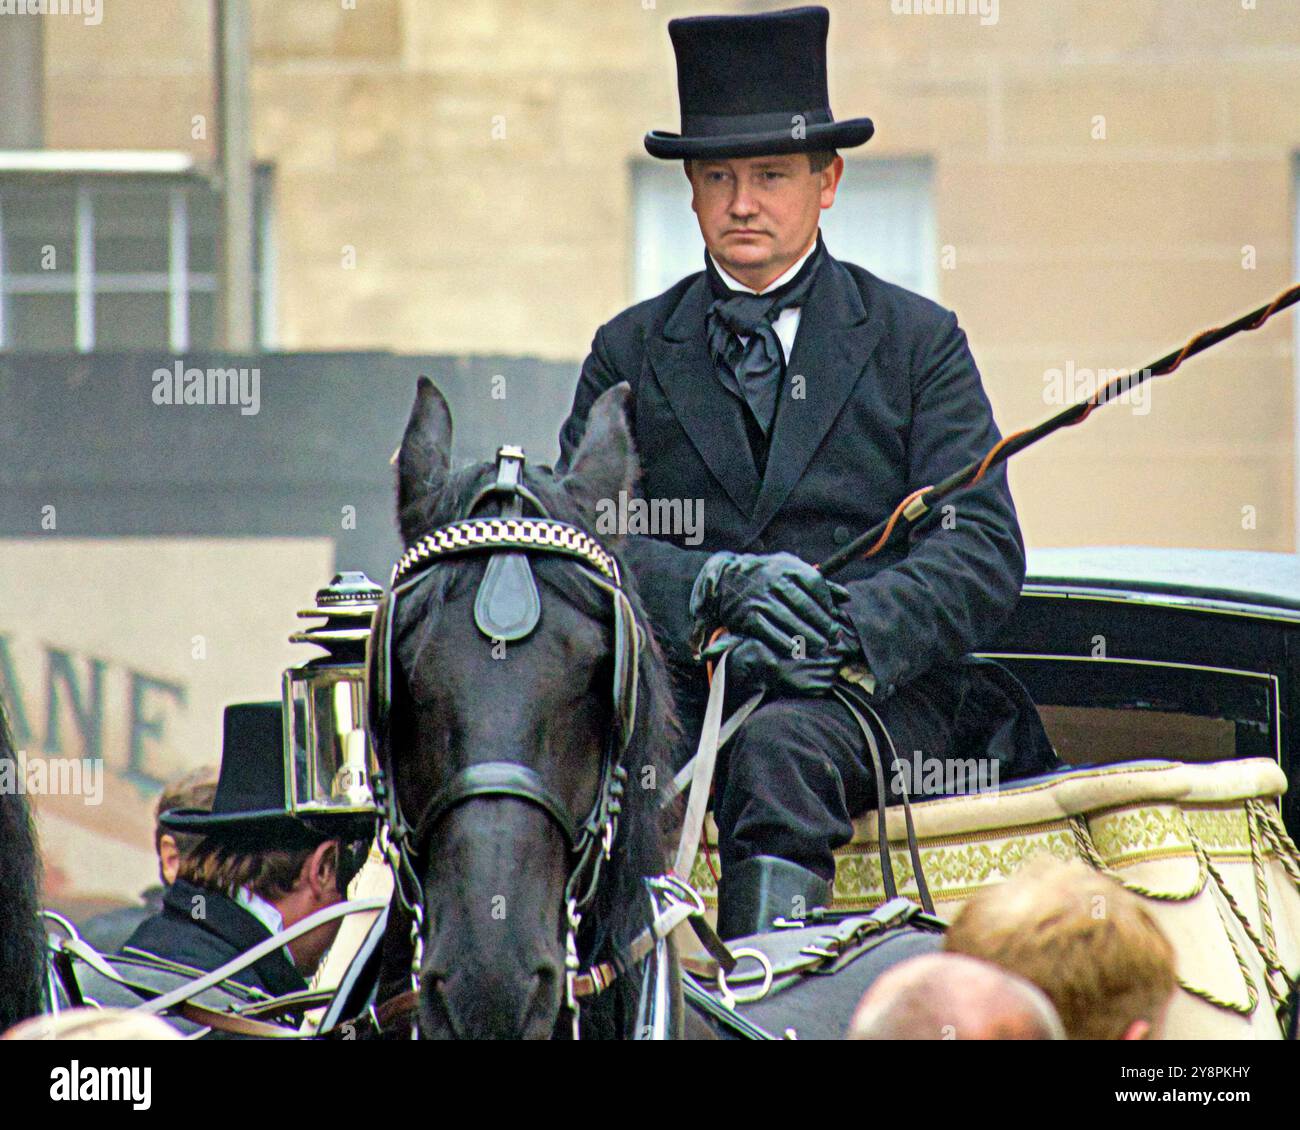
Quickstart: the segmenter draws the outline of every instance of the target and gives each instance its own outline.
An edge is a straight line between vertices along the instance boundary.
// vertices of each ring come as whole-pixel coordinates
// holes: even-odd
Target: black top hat
[[[852,147],[865,143],[875,131],[870,118],[834,121],[827,92],[826,49],[829,15],[824,7],[805,7],[755,15],[690,17],[670,21],[668,27],[676,55],[681,116],[681,134],[653,130],[645,136],[645,147],[652,156],[668,159],[753,156]]]
[[[311,847],[345,832],[327,829],[328,817],[323,825],[309,824],[287,811],[285,778],[283,708],[279,701],[230,704],[225,708],[221,765],[212,810],[174,809],[160,815],[158,823],[171,831],[233,840],[245,845],[289,849]]]

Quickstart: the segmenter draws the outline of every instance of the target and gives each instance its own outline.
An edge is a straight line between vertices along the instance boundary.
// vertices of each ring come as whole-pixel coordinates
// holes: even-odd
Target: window
[[[993,657],[1011,669],[1038,706],[1045,729],[1063,762],[1074,765],[1148,759],[1205,762],[1251,757],[1279,759],[1280,737],[1277,727],[1277,680],[1273,675],[1212,667],[1096,657],[1050,656],[1020,656],[992,653]]]
[[[937,272],[930,163],[922,159],[870,159],[847,161],[834,206],[823,214],[822,229],[827,246],[836,258],[853,262],[888,280],[931,297],[937,297]],[[680,162],[636,161],[632,165],[633,221],[634,234],[632,290],[634,302],[654,296],[702,267],[704,248],[690,204],[692,194]]]
[[[218,195],[205,178],[192,173],[82,172],[0,168],[0,348],[26,351],[168,349],[179,353],[213,347],[216,334]],[[254,246],[256,340],[267,346],[271,338],[269,227],[270,178],[267,170],[259,170],[254,194],[258,226]]]

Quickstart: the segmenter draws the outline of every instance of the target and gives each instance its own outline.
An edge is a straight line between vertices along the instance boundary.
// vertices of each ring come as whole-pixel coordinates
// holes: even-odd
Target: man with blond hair
[[[176,880],[182,859],[192,852],[201,841],[201,837],[168,831],[161,823],[162,814],[174,809],[210,810],[216,790],[217,770],[216,765],[205,765],[167,783],[156,801],[154,812],[155,822],[154,843],[158,864],[160,883],[142,890],[138,905],[117,908],[100,914],[78,925],[81,937],[102,953],[116,952],[145,920],[162,911],[166,892]]]
[[[1033,863],[1006,883],[981,891],[961,908],[945,940],[945,951],[989,961],[1036,984],[1055,1005],[1070,1039],[1129,1040],[1161,1038],[1165,1017],[1176,987],[1175,958],[1171,945],[1137,897],[1115,881],[1081,864],[1045,860]]]

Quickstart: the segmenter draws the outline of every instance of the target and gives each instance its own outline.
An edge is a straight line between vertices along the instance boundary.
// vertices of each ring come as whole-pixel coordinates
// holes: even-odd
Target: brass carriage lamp
[[[283,687],[286,764],[286,803],[289,810],[300,817],[356,815],[358,834],[369,835],[376,810],[372,787],[376,764],[366,728],[365,652],[373,614],[384,591],[361,572],[342,572],[315,594],[315,607],[297,612],[300,617],[324,620],[290,635],[290,642],[312,644],[326,653],[284,672]]]

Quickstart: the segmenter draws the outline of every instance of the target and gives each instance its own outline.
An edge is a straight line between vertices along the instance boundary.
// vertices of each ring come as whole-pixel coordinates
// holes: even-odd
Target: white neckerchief
[[[709,256],[723,281],[731,289],[757,295],[765,294],[793,279],[817,247],[817,240],[815,236],[812,243],[804,254],[786,271],[761,290],[756,290],[740,282],[728,273],[709,252]],[[801,315],[801,307],[795,306],[783,310],[772,323],[783,350],[784,357],[788,361],[792,351]],[[741,336],[742,343],[747,339]]]

